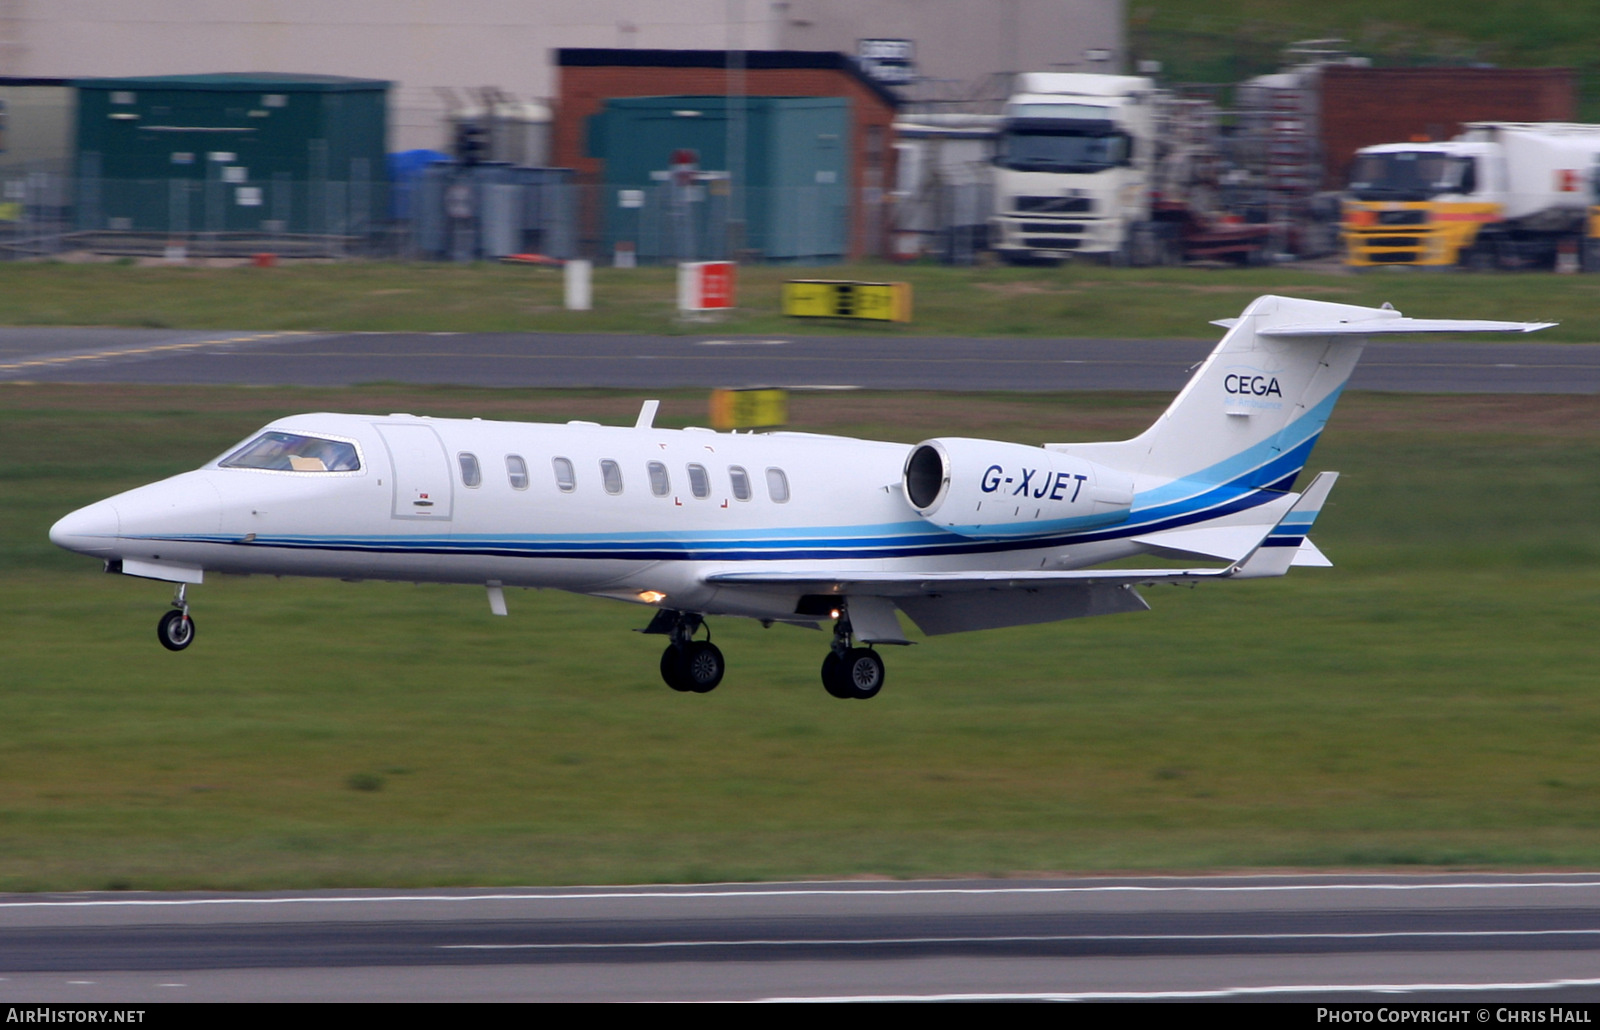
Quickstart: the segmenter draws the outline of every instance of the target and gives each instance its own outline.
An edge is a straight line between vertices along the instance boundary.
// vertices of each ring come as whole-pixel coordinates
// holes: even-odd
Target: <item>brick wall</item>
[[[1375,144],[1407,142],[1415,139],[1446,140],[1458,134],[1463,123],[1477,121],[1572,121],[1575,110],[1575,76],[1571,69],[1387,68],[1362,68],[1331,66],[1322,70],[1321,125],[1327,188],[1340,189],[1347,183],[1349,166],[1357,149]]]
[[[894,181],[893,106],[877,91],[854,74],[834,68],[748,68],[744,73],[744,93],[754,96],[797,97],[843,97],[850,100],[853,122],[851,148],[851,204],[850,257],[885,253],[885,226],[880,224],[874,238],[868,239],[868,221],[862,209],[863,192],[869,187],[891,188]],[[730,87],[725,67],[631,66],[559,66],[557,98],[553,114],[552,155],[555,166],[575,168],[579,183],[600,183],[602,173],[601,162],[586,155],[587,118],[600,112],[606,100],[614,98],[689,95],[725,95]],[[869,136],[876,127],[882,164],[875,183],[867,163]]]

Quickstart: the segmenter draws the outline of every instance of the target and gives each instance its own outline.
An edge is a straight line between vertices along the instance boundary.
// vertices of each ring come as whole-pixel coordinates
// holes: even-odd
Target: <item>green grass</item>
[[[1579,72],[1580,120],[1600,119],[1600,66],[1594,44],[1600,37],[1600,10],[1593,5],[1552,0],[1448,6],[1421,0],[1348,0],[1335,4],[1315,4],[1298,0],[1242,0],[1224,5],[1194,3],[1190,0],[1136,0],[1127,7],[1131,58],[1162,60],[1165,79],[1178,82],[1235,83],[1253,75],[1277,71],[1283,66],[1282,48],[1294,41],[1333,37],[1346,39],[1350,53],[1370,58],[1379,66],[1460,65],[1486,63],[1507,67],[1572,67]]]
[[[217,577],[191,592],[200,633],[191,650],[172,656],[152,639],[167,587],[103,574],[43,540],[50,521],[76,505],[202,461],[284,410],[349,409],[626,421],[638,402],[632,396],[373,387],[355,391],[12,386],[0,388],[0,676],[0,890],[690,881],[787,877],[1353,866],[1591,866],[1600,861],[1599,698],[1593,688],[1593,616],[1600,604],[1600,413],[1592,398],[1346,398],[1312,467],[1345,471],[1315,536],[1339,566],[1263,582],[1149,591],[1152,613],[941,638],[890,654],[887,690],[870,704],[830,700],[816,681],[824,635],[716,619],[730,673],[710,696],[675,695],[656,679],[659,639],[640,637],[641,612],[628,606],[530,590],[510,593],[511,618],[494,619],[479,588]],[[797,426],[913,439],[943,431],[1028,440],[1121,436],[1145,424],[1165,397],[862,395],[795,398]],[[700,394],[668,397],[671,421],[700,421]]]
[[[959,269],[934,266],[857,265],[806,269],[755,267],[740,269],[739,310],[720,322],[682,323],[675,311],[674,272],[668,269],[596,270],[594,312],[565,311],[560,271],[491,265],[399,265],[358,263],[277,268],[145,268],[106,264],[0,263],[0,325],[41,326],[83,325],[265,331],[491,331],[705,333],[753,334],[1008,335],[1114,337],[1211,337],[1209,320],[1236,315],[1254,297],[1270,292],[1375,306],[1387,301],[1415,316],[1557,320],[1562,325],[1530,339],[1551,342],[1600,342],[1600,277],[1532,274],[1478,276],[1395,270],[1359,275],[1292,269],[1112,269],[1097,267]],[[787,319],[778,313],[782,282],[805,277],[912,282],[916,315],[909,325]]]

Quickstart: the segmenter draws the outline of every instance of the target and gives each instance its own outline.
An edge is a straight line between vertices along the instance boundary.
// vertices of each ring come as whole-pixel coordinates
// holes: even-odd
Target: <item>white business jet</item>
[[[1292,489],[1370,335],[1402,333],[1533,331],[1553,323],[1411,319],[1393,310],[1266,296],[1223,325],[1225,337],[1155,424],[1131,441],[1028,446],[955,436],[910,445],[789,432],[729,434],[653,427],[657,401],[646,401],[635,426],[531,424],[391,415],[309,414],[280,419],[201,468],[100,501],[61,518],[49,535],[64,548],[102,559],[108,572],[178,583],[172,608],[158,622],[159,641],[178,652],[196,637],[186,592],[208,572],[485,584],[492,612],[505,615],[504,587],[548,587],[638,603],[655,611],[644,632],[668,636],[660,673],[676,691],[710,692],[724,677],[724,656],[700,631],[711,614],[809,626],[832,621],[834,638],[821,670],[827,693],[840,698],[872,698],[886,678],[875,645],[907,644],[896,609],[930,635],[1144,610],[1137,585],[1282,576],[1290,567],[1331,564],[1307,536],[1338,474],[1323,472],[1298,494]],[[1094,568],[1136,554],[1220,563],[1204,567]]]

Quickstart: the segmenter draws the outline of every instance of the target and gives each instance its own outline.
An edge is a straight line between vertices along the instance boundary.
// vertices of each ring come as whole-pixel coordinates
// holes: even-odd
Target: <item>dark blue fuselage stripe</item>
[[[1133,512],[1128,521],[1094,531],[1066,532],[1034,537],[977,540],[948,532],[886,541],[870,537],[837,538],[787,547],[777,541],[767,544],[661,540],[631,545],[614,541],[529,543],[433,539],[413,545],[393,538],[373,540],[284,540],[258,539],[244,545],[235,537],[202,536],[150,538],[240,545],[245,547],[335,552],[503,557],[534,559],[760,561],[845,559],[876,559],[997,553],[1117,540],[1165,531],[1211,520],[1278,500],[1293,486],[1321,432],[1317,432],[1291,450],[1226,482],[1214,485],[1185,500]],[[1268,546],[1288,546],[1270,540]]]

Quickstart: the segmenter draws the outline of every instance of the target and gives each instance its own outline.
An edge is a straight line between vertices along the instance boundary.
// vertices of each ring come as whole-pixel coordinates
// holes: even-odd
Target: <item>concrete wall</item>
[[[1111,47],[1121,59],[1122,0],[407,0],[0,0],[0,76],[128,76],[250,71],[344,75],[392,80],[390,149],[448,146],[439,89],[493,86],[523,99],[549,98],[556,90],[551,51],[563,47],[666,49],[810,49],[855,53],[858,37],[916,38],[919,70],[958,93],[996,73],[1067,66],[1091,46]]]
[[[0,51],[0,75],[73,77],[152,75],[252,71],[346,75],[393,80],[390,149],[449,146],[438,89],[494,86],[525,99],[549,97],[555,91],[551,51],[559,46],[686,48],[726,45],[728,0],[339,0],[11,0],[10,45]],[[746,3],[750,18],[730,28],[758,50],[772,48],[771,15],[764,4]]]
[[[1123,72],[1127,53],[1123,0],[822,0],[789,0],[779,5],[783,16],[777,30],[779,47],[798,50],[831,50],[855,55],[859,38],[901,38],[915,41],[917,71],[928,80],[907,92],[913,97],[954,101],[979,92],[1005,96],[1005,77],[1012,73],[1030,71]],[[1104,61],[1090,61],[1085,54],[1094,48],[1108,52]]]

